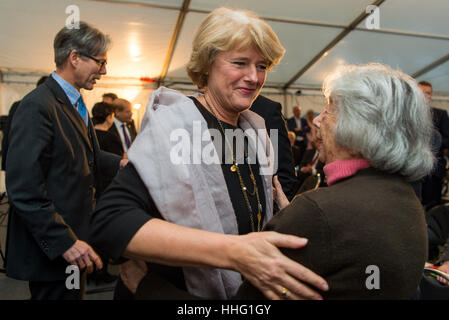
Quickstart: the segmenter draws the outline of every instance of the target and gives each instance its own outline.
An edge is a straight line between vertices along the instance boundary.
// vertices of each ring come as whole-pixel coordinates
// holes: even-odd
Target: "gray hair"
[[[76,50],[78,52],[93,56],[106,54],[105,53],[109,50],[111,42],[110,37],[102,33],[102,32],[86,23],[81,21],[79,27],[71,29],[65,27],[60,30],[55,37],[54,42],[54,48],[55,62],[57,67],[62,67],[65,63],[72,50]]]
[[[359,153],[370,162],[372,166],[380,170],[391,173],[399,173],[412,181],[417,180],[429,174],[433,168],[435,159],[431,149],[431,141],[433,128],[430,109],[423,94],[417,85],[415,80],[402,72],[380,64],[368,64],[359,66],[343,66],[337,72],[326,78],[323,84],[323,91],[326,97],[336,103],[338,115],[334,136],[336,143]]]

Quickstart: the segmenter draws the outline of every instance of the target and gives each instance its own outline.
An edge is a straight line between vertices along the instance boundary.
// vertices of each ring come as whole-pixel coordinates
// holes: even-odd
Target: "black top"
[[[111,133],[107,131],[95,129],[95,130],[99,144],[101,150],[109,152],[117,155],[122,157],[122,152],[121,141],[117,139],[117,137]],[[107,175],[100,171],[96,192],[96,198],[99,198],[111,182],[114,177]]]
[[[8,115],[6,124],[3,132],[3,136],[1,153],[2,157],[1,164],[1,168],[6,171],[6,158],[9,145],[8,136],[9,138],[9,132],[11,125],[13,117],[21,101],[20,100],[15,102],[14,102],[11,107]]]
[[[98,250],[116,259],[120,258],[123,252],[131,239],[140,228],[153,217],[163,219],[146,187],[142,181],[131,161],[125,168],[118,173],[98,202],[96,211],[92,219],[90,234],[90,243]],[[252,231],[248,210],[241,188],[237,173],[230,170],[231,164],[222,164],[222,169],[237,220],[239,234],[244,234]],[[181,268],[167,266],[155,264],[149,264],[150,273],[156,274],[166,279],[180,288],[185,290],[185,284]],[[196,99],[191,98],[205,119],[209,129],[214,128],[219,130],[219,124],[215,117],[206,110]],[[265,197],[262,179],[259,174],[259,168],[257,164],[251,165],[256,180],[261,203],[263,208],[262,221],[265,210]],[[239,168],[245,184],[251,192],[253,189],[248,166],[241,164]],[[255,213],[254,220],[257,225],[257,201],[255,196],[247,195]],[[222,122],[225,129],[236,129],[236,127]],[[224,135],[222,141],[224,147]]]
[[[251,106],[250,110],[261,116],[265,121],[266,128],[271,139],[272,130],[277,133],[277,144],[273,138],[272,142],[275,149],[275,159],[277,166],[277,170],[275,174],[277,175],[280,183],[285,194],[290,201],[295,195],[298,188],[298,184],[295,172],[292,155],[292,151],[288,137],[288,132],[285,119],[282,113],[282,105],[263,96],[259,95]],[[274,208],[276,209],[276,204],[274,204]],[[275,213],[278,210],[274,210]]]
[[[121,141],[113,134],[107,131],[95,129],[99,144],[101,149],[105,151],[113,153],[117,155],[122,156],[123,154],[121,143]]]
[[[249,215],[249,210],[244,198],[237,172],[231,172],[232,163],[226,163],[225,152],[223,152],[222,169],[234,211],[236,214],[239,231],[239,234],[245,234],[252,231],[251,222]],[[195,98],[191,97],[200,112],[206,121],[207,125],[209,129],[215,129],[221,132],[221,128],[216,118]],[[264,217],[265,207],[265,200],[263,184],[259,171],[259,164],[250,164],[252,170],[254,174],[256,181],[261,204],[263,209],[262,214],[262,222]],[[237,159],[241,175],[244,182],[249,191],[253,192],[253,184],[250,177],[250,171],[247,164],[243,164],[244,159]],[[258,205],[256,196],[252,196],[247,192],[253,214],[253,219],[256,232],[257,230],[257,207]],[[222,121],[223,128],[226,130],[235,130],[239,128]],[[229,150],[223,135],[222,140],[221,150]],[[245,138],[244,154],[248,154],[248,142]],[[233,144],[235,156],[236,140],[228,142]],[[254,162],[250,159],[248,159],[249,163]]]

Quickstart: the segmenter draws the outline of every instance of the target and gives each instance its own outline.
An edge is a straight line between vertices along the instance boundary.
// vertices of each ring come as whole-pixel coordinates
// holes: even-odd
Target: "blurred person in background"
[[[132,117],[133,113],[131,104],[127,99],[116,98],[113,104],[115,113],[114,124],[110,127],[109,132],[119,138],[122,144],[122,156],[126,154],[131,146],[132,142],[136,139],[137,134]]]
[[[114,102],[118,97],[116,94],[112,93],[106,93],[104,94],[103,94],[102,98],[102,102],[108,103],[109,104],[113,104]]]
[[[443,179],[446,174],[446,162],[443,151],[445,148],[449,148],[449,121],[448,114],[446,110],[439,109],[431,106],[432,96],[433,91],[431,83],[425,81],[421,81],[417,84],[424,94],[427,102],[431,109],[433,124],[435,129],[440,136],[434,139],[441,142],[436,144],[434,152],[437,158],[437,163],[433,171],[423,180],[421,192],[422,198],[422,203],[427,211],[441,203],[441,198]]]

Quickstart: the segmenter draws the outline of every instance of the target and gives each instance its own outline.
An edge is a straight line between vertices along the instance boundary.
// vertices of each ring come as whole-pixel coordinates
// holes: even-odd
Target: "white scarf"
[[[165,220],[182,226],[225,234],[239,234],[236,218],[219,161],[214,164],[180,164],[174,164],[170,156],[171,152],[178,141],[170,141],[170,135],[176,130],[183,129],[190,134],[190,150],[197,153],[201,151],[192,147],[194,121],[201,121],[201,137],[205,136],[209,138],[202,142],[202,148],[211,142],[206,121],[190,98],[172,89],[161,87],[152,93],[142,124],[142,128],[127,155],[151,195],[160,213]],[[183,268],[187,288],[190,293],[209,299],[227,299],[234,295],[241,283],[240,273],[228,270],[207,268],[187,268]],[[265,148],[257,148],[257,156],[259,163],[268,163],[270,167],[274,162],[274,151],[265,129],[264,119],[251,111],[247,110],[240,114],[239,125],[244,130],[249,128],[265,130],[265,137],[257,136],[258,142]],[[271,175],[262,175],[266,204],[264,224],[272,217],[272,194]],[[250,139],[249,146],[255,148]]]

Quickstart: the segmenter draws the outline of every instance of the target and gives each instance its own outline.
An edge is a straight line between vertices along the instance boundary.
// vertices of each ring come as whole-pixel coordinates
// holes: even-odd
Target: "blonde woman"
[[[272,215],[272,178],[269,171],[270,145],[262,118],[248,110],[264,85],[268,71],[281,60],[284,50],[270,26],[251,12],[226,8],[218,8],[211,12],[200,25],[196,33],[187,72],[202,93],[194,97],[187,97],[175,91],[162,87],[152,94],[142,126],[141,132],[128,152],[130,163],[115,179],[100,201],[93,219],[91,238],[94,244],[115,258],[124,257],[146,261],[147,264],[131,262],[123,265],[117,292],[120,297],[132,297],[145,274],[146,291],[144,298],[176,299],[175,288],[202,298],[225,299],[233,297],[242,282],[242,276],[261,290],[266,297],[271,299],[320,298],[320,294],[312,286],[326,291],[327,285],[322,278],[281,254],[278,247],[298,249],[306,244],[304,239],[271,232],[259,232]],[[201,129],[200,136],[207,140],[203,145],[213,140],[214,148],[209,149],[217,162],[173,161],[174,148],[195,148],[193,141],[195,125]],[[242,146],[234,145],[234,139],[227,137],[226,131],[239,134],[244,130],[257,133],[255,140],[247,138]],[[187,133],[187,138],[179,145],[169,139],[173,132]],[[254,154],[256,142],[264,146]],[[243,152],[241,157],[236,151],[241,147]]]

